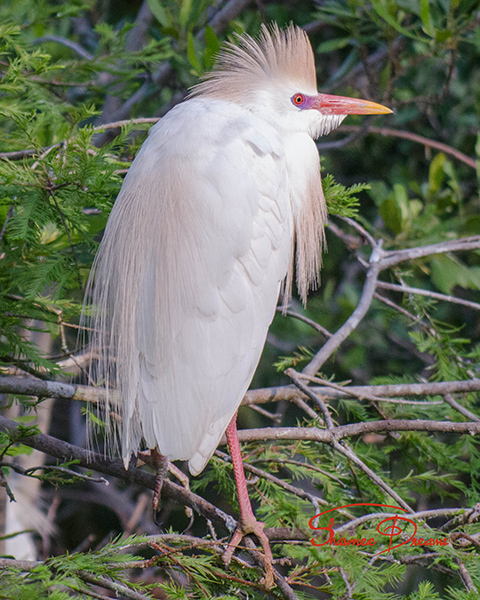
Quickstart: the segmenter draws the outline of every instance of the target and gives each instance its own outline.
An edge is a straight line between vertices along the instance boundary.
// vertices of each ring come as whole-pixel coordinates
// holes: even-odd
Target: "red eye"
[[[304,104],[305,100],[305,98],[303,94],[295,94],[292,98],[291,100],[295,106],[301,106]]]

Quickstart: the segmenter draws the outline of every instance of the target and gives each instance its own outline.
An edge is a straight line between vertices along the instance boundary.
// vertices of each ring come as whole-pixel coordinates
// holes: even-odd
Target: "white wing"
[[[211,456],[250,383],[261,354],[268,329],[274,315],[279,290],[292,256],[293,220],[282,143],[275,130],[242,109],[224,101],[195,98],[175,108],[154,127],[130,169],[109,220],[96,264],[94,303],[98,306],[97,326],[106,364],[112,356],[116,362],[114,378],[121,397],[123,455],[126,462],[144,439],[149,448],[157,447],[160,453],[174,459],[188,460],[192,474],[200,472]]]

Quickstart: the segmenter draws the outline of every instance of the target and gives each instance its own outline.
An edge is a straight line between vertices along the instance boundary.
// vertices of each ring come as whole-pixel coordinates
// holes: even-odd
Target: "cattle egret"
[[[321,184],[319,158],[314,139],[336,128],[348,114],[390,114],[390,109],[372,102],[317,93],[313,50],[305,33],[293,25],[282,31],[275,25],[271,28],[263,27],[258,41],[244,34],[237,45],[227,44],[219,56],[217,65],[181,104],[176,106],[154,126],[130,168],[110,216],[96,260],[91,282],[99,358],[98,375],[107,388],[116,387],[119,394],[121,452],[126,465],[141,446],[150,449],[159,461],[186,460],[192,475],[200,474],[226,432],[231,453],[240,506],[239,525],[223,557],[227,564],[240,540],[247,533],[255,533],[266,555],[267,577],[272,584],[271,552],[262,524],[255,520],[248,496],[236,429],[236,413],[259,361],[281,289],[289,297],[295,261],[297,289],[303,301],[318,275],[326,208]],[[112,401],[106,398],[106,413]]]

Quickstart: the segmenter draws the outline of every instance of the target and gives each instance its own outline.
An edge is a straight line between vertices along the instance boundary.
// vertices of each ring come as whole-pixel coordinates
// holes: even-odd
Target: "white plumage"
[[[230,45],[221,56],[218,68],[194,91],[193,97],[174,108],[154,126],[129,171],[109,219],[95,265],[93,301],[100,361],[99,375],[107,387],[117,386],[120,399],[122,454],[126,464],[142,443],[173,459],[188,460],[191,474],[199,473],[210,458],[249,385],[257,366],[285,277],[287,296],[291,285],[295,241],[297,262],[297,283],[302,299],[317,277],[326,208],[321,186],[318,154],[312,137],[338,126],[349,111],[319,107],[318,98],[333,98],[317,94],[313,53],[303,30],[291,27],[285,31],[263,29],[259,43],[245,35],[239,47]],[[295,105],[301,97],[305,106]]]

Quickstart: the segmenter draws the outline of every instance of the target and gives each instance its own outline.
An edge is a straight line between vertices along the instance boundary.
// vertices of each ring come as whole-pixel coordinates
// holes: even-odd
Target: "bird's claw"
[[[155,524],[159,525],[157,518],[161,497],[161,493],[164,479],[167,473],[169,465],[169,459],[165,456],[161,455],[156,449],[151,449],[150,453],[142,452],[138,452],[137,455],[141,460],[154,467],[156,474],[156,481],[152,500],[153,512],[153,517]]]
[[[228,567],[235,550],[246,535],[253,534],[257,537],[265,555],[260,555],[262,564],[265,570],[265,587],[269,588],[273,587],[274,581],[273,557],[268,538],[264,531],[264,524],[258,521],[254,518],[247,521],[240,520],[237,527],[222,556],[222,560],[225,566]]]

